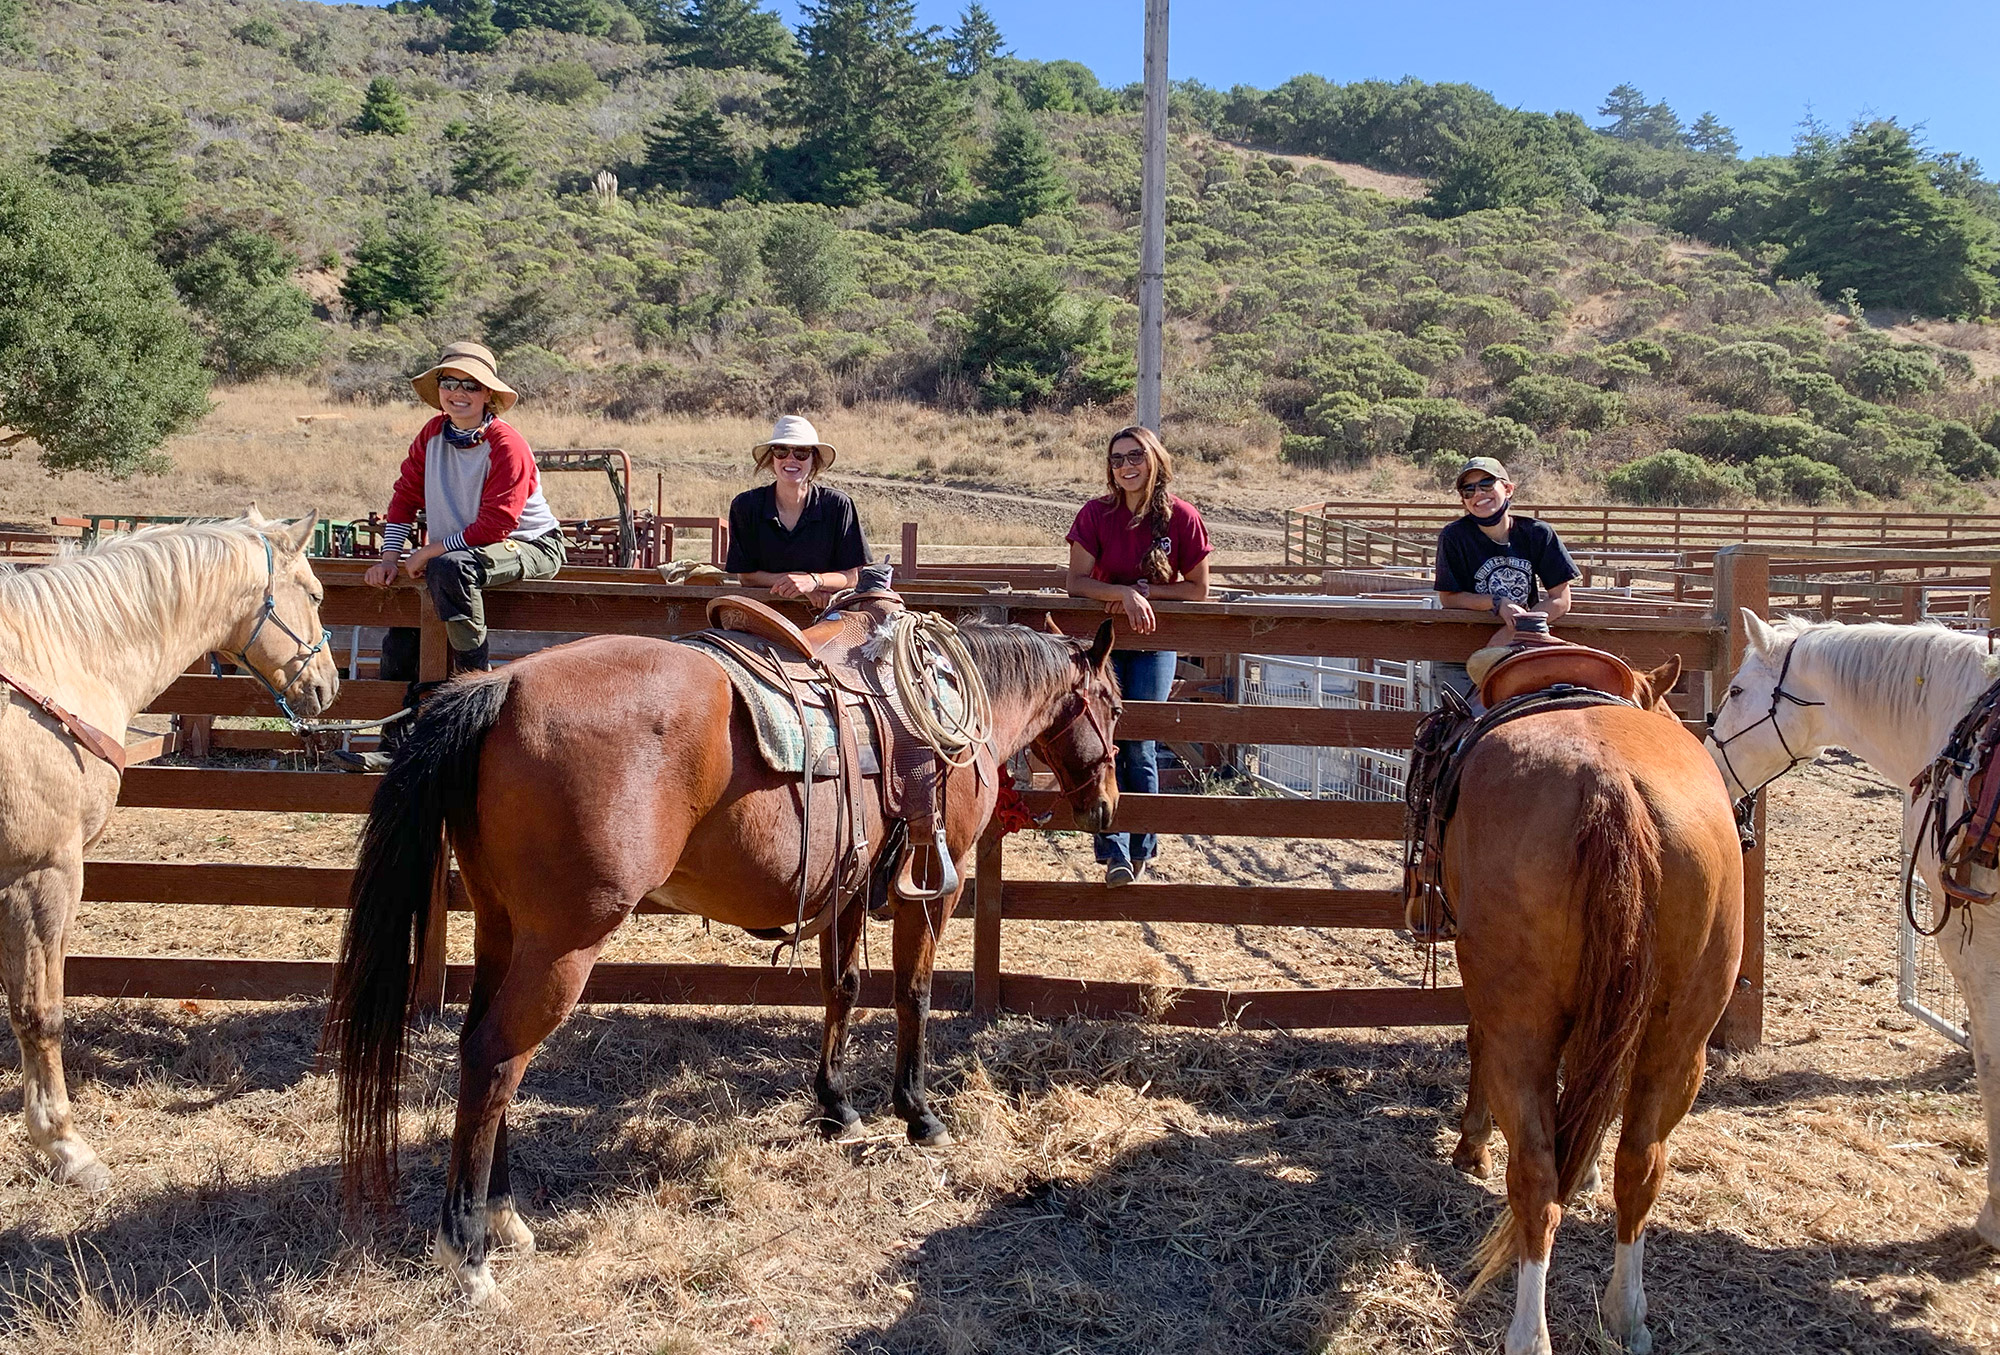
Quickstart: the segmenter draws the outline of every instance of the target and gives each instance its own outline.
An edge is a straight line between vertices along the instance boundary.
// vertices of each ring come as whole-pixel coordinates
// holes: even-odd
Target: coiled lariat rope
[[[896,691],[910,722],[924,740],[952,769],[973,765],[992,728],[990,694],[956,624],[937,614],[902,610],[890,622],[889,646]],[[961,697],[957,716],[947,715],[941,702],[940,671],[948,671],[955,679]]]

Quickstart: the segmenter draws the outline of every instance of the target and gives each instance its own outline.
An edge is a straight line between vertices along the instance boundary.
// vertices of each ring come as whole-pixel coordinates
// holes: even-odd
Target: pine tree
[[[712,204],[731,196],[742,178],[743,167],[711,98],[700,87],[688,85],[670,108],[646,134],[646,154],[637,176],[642,185],[700,193]]]
[[[1689,148],[1697,152],[1722,158],[1734,159],[1739,156],[1741,148],[1731,129],[1720,122],[1712,112],[1703,112],[1688,131],[1686,139]]]
[[[1931,180],[1908,131],[1888,120],[1854,128],[1804,188],[1809,209],[1780,268],[1789,277],[1816,275],[1827,297],[1852,288],[1863,306],[1907,308],[1931,315],[1981,315],[2000,300],[2000,280],[1993,274],[2000,257],[1994,226],[1965,202],[1946,198]]]
[[[1062,210],[1074,204],[1073,193],[1039,127],[1027,116],[1018,114],[1005,118],[996,129],[993,146],[977,177],[984,192],[970,214],[973,227],[995,224],[1018,226],[1031,217]]]
[[[370,83],[365,93],[363,105],[354,125],[356,130],[364,134],[403,135],[410,130],[411,122],[408,110],[393,79],[387,76],[376,76]]]
[[[799,57],[797,44],[780,16],[762,8],[757,0],[692,0],[677,33],[668,40],[689,64],[711,69],[752,68],[785,75],[796,69]]]
[[[786,119],[804,133],[779,174],[794,195],[836,206],[857,203],[886,192],[931,211],[964,183],[958,147],[963,111],[957,86],[945,74],[946,45],[933,29],[916,29],[913,0],[809,0],[803,9],[807,22],[800,35],[805,61],[783,90],[780,105]]]
[[[429,315],[440,307],[450,295],[450,250],[428,206],[416,205],[392,215],[388,220],[366,223],[341,290],[343,298],[357,315],[374,314],[389,322],[412,314]]]
[[[975,2],[967,5],[950,37],[951,54],[948,64],[948,72],[957,79],[969,79],[981,73],[1002,54],[1004,40],[995,22],[983,6]]]
[[[469,53],[484,53],[496,49],[505,38],[504,31],[495,23],[493,0],[471,0],[455,18],[445,37],[445,46],[450,50]]]
[[[1661,148],[1684,147],[1687,143],[1687,137],[1679,118],[1665,101],[1648,105],[1642,92],[1628,82],[1613,88],[1598,113],[1613,120],[1597,130],[1613,138]]]
[[[496,0],[494,20],[499,27],[510,32],[523,29],[540,28],[563,32],[602,36],[610,30],[612,16],[609,10],[597,0]]]
[[[530,181],[530,172],[518,149],[518,127],[512,121],[489,114],[465,129],[455,138],[459,148],[451,169],[454,194],[461,197],[522,187]]]

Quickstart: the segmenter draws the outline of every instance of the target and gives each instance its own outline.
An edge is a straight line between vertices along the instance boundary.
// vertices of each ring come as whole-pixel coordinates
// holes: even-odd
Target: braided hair
[[[1140,425],[1132,425],[1119,430],[1108,440],[1107,453],[1120,442],[1127,440],[1137,442],[1146,455],[1149,472],[1143,508],[1131,519],[1133,527],[1144,526],[1151,538],[1151,545],[1141,565],[1142,576],[1150,583],[1166,584],[1174,581],[1176,571],[1171,559],[1172,540],[1169,529],[1172,512],[1172,497],[1169,489],[1173,476],[1171,458],[1155,431]],[[1112,502],[1123,503],[1123,493],[1108,462],[1105,469]]]

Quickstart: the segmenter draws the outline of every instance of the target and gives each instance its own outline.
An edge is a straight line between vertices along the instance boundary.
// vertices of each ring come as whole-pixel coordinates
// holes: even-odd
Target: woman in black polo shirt
[[[836,449],[820,441],[814,428],[803,416],[780,416],[771,438],[753,449],[758,469],[771,469],[774,481],[739,495],[732,501],[726,570],[750,585],[768,587],[772,597],[822,599],[857,583],[861,566],[869,562],[870,552],[852,500],[841,491],[813,483],[817,473],[833,465]]]

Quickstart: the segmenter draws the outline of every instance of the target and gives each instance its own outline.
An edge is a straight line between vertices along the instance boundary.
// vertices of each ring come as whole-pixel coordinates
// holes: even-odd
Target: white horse
[[[1929,842],[1916,842],[1922,806],[1906,793],[1912,782],[1937,756],[1956,724],[1993,680],[1984,638],[1931,625],[1811,623],[1791,617],[1769,625],[1745,609],[1742,615],[1751,648],[1716,714],[1710,748],[1734,795],[1747,794],[1834,745],[1852,750],[1904,794],[1904,841],[1916,845],[1918,873],[1938,906],[1938,862]],[[1988,1124],[1988,1198],[1974,1226],[1988,1246],[2000,1246],[2000,905],[1975,905],[1945,926],[1936,940],[1966,1002],[1975,1069]],[[1973,868],[1974,887],[1990,892],[2000,885],[2000,873]],[[1963,804],[1963,784],[1957,783],[1950,813],[1955,817]]]
[[[30,1140],[52,1160],[60,1178],[97,1193],[110,1187],[110,1174],[72,1124],[61,1059],[62,1005],[67,937],[81,896],[84,851],[107,825],[119,791],[123,736],[131,719],[205,652],[222,651],[265,683],[286,709],[300,717],[316,715],[332,703],[339,681],[317,610],[324,593],[304,557],[315,519],[268,523],[251,510],[244,520],[146,528],[38,568],[0,572],[0,976],[22,1057],[24,1115]]]

